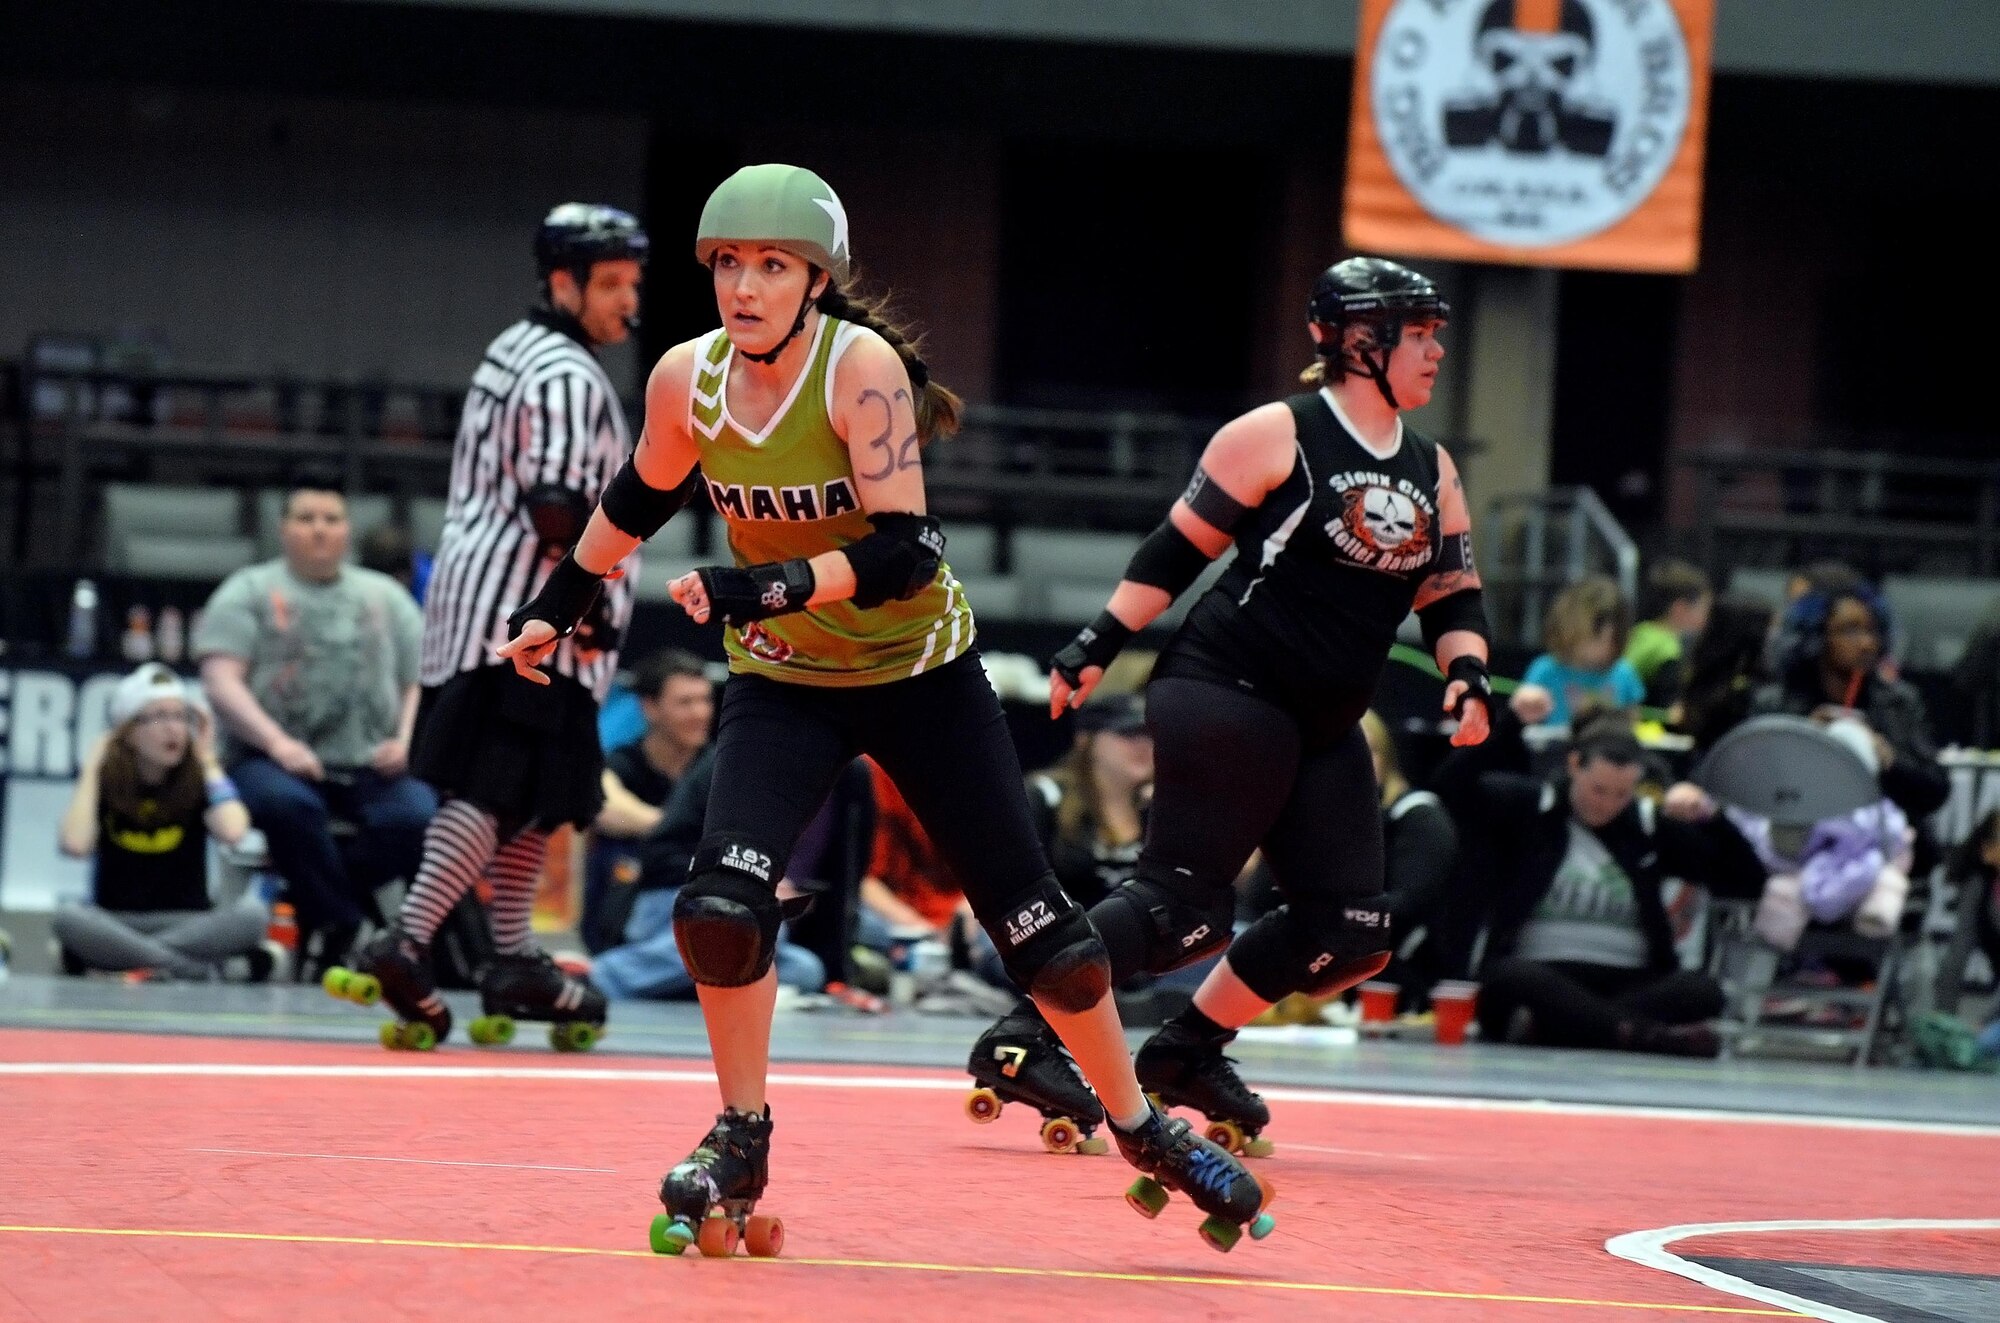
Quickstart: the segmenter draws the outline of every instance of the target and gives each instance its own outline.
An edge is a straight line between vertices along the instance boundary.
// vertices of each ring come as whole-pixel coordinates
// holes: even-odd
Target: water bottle
[[[144,605],[135,605],[128,609],[125,633],[121,641],[121,654],[127,662],[135,664],[151,660],[154,652],[154,641],[150,611]]]
[[[178,665],[184,658],[186,634],[184,618],[180,608],[169,605],[161,611],[157,625],[156,641],[159,660],[169,665]]]
[[[97,587],[90,579],[80,579],[74,587],[69,619],[66,650],[69,657],[76,660],[87,660],[94,655],[96,648],[98,597]]]

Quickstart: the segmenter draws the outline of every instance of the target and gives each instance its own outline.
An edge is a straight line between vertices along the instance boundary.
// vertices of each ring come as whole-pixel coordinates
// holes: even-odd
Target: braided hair
[[[916,396],[914,407],[917,430],[923,446],[959,431],[963,403],[959,396],[933,379],[920,353],[921,337],[910,335],[887,319],[887,300],[844,291],[829,281],[826,289],[815,302],[821,314],[860,326],[879,334],[896,352],[907,370]]]

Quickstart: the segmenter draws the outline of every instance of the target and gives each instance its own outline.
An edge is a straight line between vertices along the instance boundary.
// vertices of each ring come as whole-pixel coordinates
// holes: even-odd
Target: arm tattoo
[[[868,448],[882,451],[880,467],[872,471],[856,475],[867,481],[883,481],[895,473],[920,465],[920,438],[914,428],[898,447],[890,441],[894,431],[894,400],[911,407],[914,417],[914,406],[908,391],[898,387],[893,398],[874,388],[864,389],[857,398],[858,405],[867,405],[871,399],[880,403],[884,411],[884,418],[880,432],[867,440]]]

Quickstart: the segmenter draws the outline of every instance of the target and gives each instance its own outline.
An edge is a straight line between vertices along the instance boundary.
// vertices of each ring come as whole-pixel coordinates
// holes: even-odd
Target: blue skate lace
[[[1196,1148],[1190,1155],[1188,1176],[1206,1192],[1221,1198],[1227,1198],[1238,1175],[1235,1165],[1228,1157],[1205,1148]]]

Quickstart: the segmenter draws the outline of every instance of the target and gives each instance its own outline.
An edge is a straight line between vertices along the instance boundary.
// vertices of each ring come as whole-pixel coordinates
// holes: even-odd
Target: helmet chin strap
[[[1389,345],[1379,347],[1377,354],[1372,355],[1367,348],[1358,346],[1349,352],[1352,360],[1356,361],[1373,381],[1391,409],[1400,411],[1400,407],[1389,381],[1387,369],[1394,346],[1393,340]],[[1374,327],[1370,331],[1379,338],[1380,332]]]
[[[808,263],[809,276],[807,290],[790,330],[774,347],[761,353],[738,350],[745,359],[767,366],[774,364],[785,349],[801,332],[806,322],[808,312],[817,301],[812,291],[821,273],[820,268]]]

